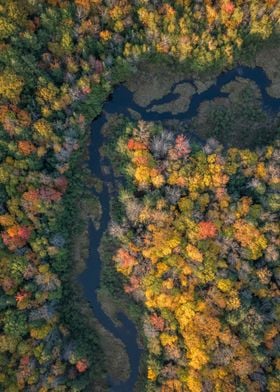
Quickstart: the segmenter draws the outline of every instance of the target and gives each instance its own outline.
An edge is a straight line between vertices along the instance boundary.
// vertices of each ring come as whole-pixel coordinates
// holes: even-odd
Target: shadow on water
[[[184,120],[190,119],[196,115],[200,104],[204,101],[229,95],[220,91],[223,86],[239,77],[250,79],[258,85],[261,93],[263,108],[272,112],[277,112],[280,108],[280,100],[269,96],[265,89],[272,84],[261,67],[251,68],[244,66],[240,66],[232,70],[223,73],[218,76],[215,83],[202,93],[195,93],[192,97],[189,107],[185,112],[174,115],[169,112],[160,113],[147,111],[154,105],[159,105],[169,102],[178,97],[174,90],[178,84],[189,82],[193,84],[192,80],[187,79],[173,85],[170,93],[161,99],[152,101],[145,109],[134,102],[132,93],[123,85],[118,86],[114,91],[109,100],[104,104],[103,113],[92,122],[92,141],[90,147],[90,159],[89,163],[92,174],[101,179],[104,185],[102,193],[98,195],[102,206],[102,215],[99,229],[97,231],[92,224],[89,225],[90,249],[86,270],[79,276],[79,281],[83,288],[86,299],[90,302],[95,316],[103,326],[107,330],[123,342],[129,358],[130,366],[130,375],[127,381],[118,384],[113,380],[108,380],[110,385],[110,392],[132,392],[137,379],[142,349],[137,345],[137,331],[135,325],[122,313],[118,314],[118,318],[121,322],[121,326],[116,326],[103,310],[97,296],[97,290],[100,285],[100,278],[102,263],[98,250],[103,235],[106,231],[110,218],[110,195],[108,189],[108,183],[113,183],[114,177],[111,169],[108,174],[103,172],[101,165],[105,162],[110,168],[110,163],[101,158],[99,150],[105,140],[101,130],[106,121],[106,113],[117,113],[130,117],[129,109],[139,112],[144,121],[162,121],[171,119]],[[114,355],[113,348],[112,346],[112,355]]]

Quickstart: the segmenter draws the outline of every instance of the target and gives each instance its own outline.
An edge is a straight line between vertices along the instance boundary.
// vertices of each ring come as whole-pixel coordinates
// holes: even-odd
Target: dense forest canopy
[[[46,0],[0,0],[0,250],[0,390],[11,392],[24,390],[35,391],[85,391],[92,377],[102,368],[95,339],[90,335],[71,306],[76,297],[69,287],[69,274],[71,270],[71,255],[70,248],[77,211],[74,207],[76,198],[81,195],[82,180],[78,165],[89,134],[89,124],[98,114],[113,85],[122,79],[130,63],[144,56],[170,54],[176,59],[187,62],[197,71],[210,66],[231,64],[245,48],[255,48],[259,41],[271,36],[279,23],[280,9],[277,0],[255,1],[125,1],[76,0],[72,1]],[[202,324],[210,318],[217,337],[223,334],[225,351],[232,332],[222,329],[219,319],[224,313],[227,324],[234,328],[248,315],[257,322],[244,323],[244,340],[249,344],[245,348],[237,337],[234,341],[236,345],[227,355],[235,358],[226,373],[223,363],[217,379],[223,378],[229,386],[234,369],[239,369],[241,382],[248,383],[247,378],[265,358],[271,358],[275,333],[272,308],[275,282],[271,279],[275,250],[269,242],[274,234],[273,210],[279,201],[274,193],[265,191],[274,187],[268,167],[274,167],[275,151],[271,146],[262,154],[234,151],[226,158],[212,154],[214,168],[201,191],[194,181],[193,198],[181,201],[182,217],[176,213],[176,203],[169,205],[164,199],[158,215],[166,215],[165,209],[170,208],[169,225],[175,237],[170,249],[179,247],[176,231],[192,222],[190,211],[198,214],[193,224],[202,223],[200,230],[204,238],[193,237],[184,250],[192,262],[178,279],[186,280],[193,268],[196,272],[187,294],[192,298],[201,289],[193,306],[202,307],[196,322]],[[171,347],[169,355],[179,360],[183,354],[177,344],[183,335],[176,335],[177,326],[169,327],[173,317],[171,307],[164,315],[156,315],[147,324],[155,336],[150,338],[151,354],[149,378],[153,383],[159,373],[157,358],[162,346]],[[139,186],[146,185],[160,189],[165,180],[156,167],[156,158],[147,152],[145,142],[131,139],[131,151],[140,151],[139,159],[155,162],[154,174],[144,173],[140,165],[134,173]],[[221,258],[219,266],[213,265],[213,254],[221,255],[233,244],[239,256],[232,263],[240,263],[240,257],[247,259],[243,282],[237,287],[234,278],[237,270],[229,271],[227,263]],[[214,351],[213,337],[206,328],[200,332],[210,337],[208,347],[199,347],[202,336],[193,331],[197,343],[189,360],[206,364]],[[171,166],[181,164],[180,156],[177,164],[171,157],[170,189],[184,187],[189,178],[186,172],[178,179]],[[200,383],[199,365],[193,366],[187,380],[178,379],[167,381],[164,375],[162,383],[179,382],[191,388],[191,383]],[[221,203],[232,211],[235,232],[226,233],[228,229],[220,214]],[[245,187],[251,177],[255,184],[250,187],[253,195],[235,195],[232,202],[229,197],[239,191],[234,181]],[[273,371],[278,365],[273,358],[268,366],[270,391],[277,391],[277,386]],[[128,266],[119,262],[118,269],[129,275],[136,262],[132,255],[124,253]],[[249,281],[244,301],[238,295],[247,279],[248,271],[252,271],[255,284]],[[195,159],[210,171],[208,157],[201,152]],[[208,191],[213,175],[220,193],[214,197]],[[251,264],[265,252],[264,264],[257,269]],[[165,254],[153,255],[152,244],[146,250],[148,259],[161,258]],[[209,246],[209,260],[206,271],[201,257]],[[206,286],[218,273],[218,281],[211,285],[212,293],[206,294]],[[149,307],[163,309],[156,303],[151,288]],[[177,310],[181,334],[187,326]],[[201,169],[194,161],[193,167],[200,182]],[[215,374],[206,366],[207,379],[212,380]],[[161,275],[166,267],[162,261],[162,270],[155,279],[161,284]],[[164,284],[172,290],[174,276]],[[212,305],[205,308],[205,302],[212,294]],[[257,351],[262,343],[269,354]],[[216,236],[220,231],[223,235],[218,246]],[[268,326],[264,331],[258,331],[263,322]],[[265,310],[258,313],[255,306],[264,306]],[[253,289],[256,297],[256,305],[251,299]],[[165,233],[155,231],[154,235],[164,237]],[[246,229],[250,232],[249,239],[244,238]],[[177,294],[171,294],[167,301],[172,301]],[[180,148],[188,148],[183,139]],[[199,304],[201,293],[207,295]],[[252,332],[249,326],[253,323],[256,330]],[[144,284],[149,287],[147,274]],[[225,270],[223,277],[217,269]],[[175,366],[184,368],[185,362]],[[137,143],[144,144],[139,150]],[[266,213],[269,221],[264,223]]]
[[[215,139],[209,139],[203,148],[196,145],[192,146],[184,135],[171,133],[154,125],[141,121],[137,124],[124,124],[123,136],[119,137],[118,146],[120,157],[125,163],[123,171],[135,186],[124,190],[119,195],[126,215],[118,222],[112,222],[110,233],[122,243],[114,258],[117,270],[126,277],[124,288],[138,302],[144,302],[146,309],[143,321],[148,350],[148,390],[175,391],[279,391],[279,251],[279,228],[276,217],[280,205],[279,192],[279,145],[270,146],[254,151],[231,148],[225,152]]]

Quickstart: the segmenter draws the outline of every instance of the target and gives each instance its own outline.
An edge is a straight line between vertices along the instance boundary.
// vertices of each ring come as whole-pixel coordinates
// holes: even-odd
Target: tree
[[[14,338],[17,338],[25,336],[28,332],[27,318],[26,315],[15,310],[7,310],[4,315],[4,330],[5,334]]]
[[[24,82],[22,78],[8,69],[5,69],[4,71],[0,73],[0,97],[5,100],[7,100],[13,103],[17,103],[19,100],[24,84]]]
[[[199,239],[204,239],[211,238],[215,237],[217,233],[217,229],[215,225],[211,222],[209,221],[203,221],[198,224],[199,230],[198,235]]]

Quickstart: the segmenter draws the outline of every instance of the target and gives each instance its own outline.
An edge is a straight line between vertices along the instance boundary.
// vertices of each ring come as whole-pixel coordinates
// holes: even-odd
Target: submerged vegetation
[[[223,88],[223,92],[227,92],[229,96],[225,98],[217,98],[211,101],[206,101],[201,104],[196,117],[192,121],[192,125],[199,135],[205,138],[213,136],[219,140],[223,146],[231,146],[247,148],[252,148],[274,142],[275,138],[280,137],[280,118],[279,113],[276,114],[271,111],[262,109],[264,105],[260,97],[260,93],[258,87],[246,79],[241,77]]]
[[[126,79],[134,61],[140,58],[151,59],[168,53],[194,70],[200,71],[210,67],[230,65],[243,52],[254,52],[259,43],[277,32],[280,12],[277,0],[199,1],[180,0],[172,1],[30,0],[0,0],[0,243],[0,390],[11,392],[27,390],[37,392],[90,390],[93,379],[98,380],[104,370],[98,339],[79,310],[78,297],[70,282],[72,267],[71,247],[74,235],[79,231],[77,200],[84,197],[85,183],[80,165],[89,136],[89,124],[100,112],[104,101],[115,84]],[[226,385],[231,385],[233,369],[237,368],[240,387],[265,383],[272,392],[278,390],[275,370],[279,364],[273,357],[275,332],[274,317],[274,251],[272,238],[274,234],[273,212],[278,202],[270,172],[274,167],[275,150],[271,147],[261,153],[233,151],[227,159],[215,153],[214,164],[221,194],[210,193],[211,174],[200,195],[201,188],[194,189],[192,198],[181,202],[182,214],[178,213],[176,196],[184,189],[187,173],[177,178],[173,167],[185,161],[180,155],[177,163],[171,157],[170,176],[170,197],[158,209],[160,223],[168,211],[172,233],[180,230],[180,220],[184,219],[196,225],[206,217],[213,221],[210,232],[216,234],[205,239],[193,237],[187,244],[179,243],[174,247],[189,246],[185,256],[190,261],[186,265],[193,274],[184,273],[192,282],[186,291],[190,297],[190,315],[200,309],[195,322],[202,324],[210,318],[217,327],[216,336],[229,351],[224,354],[231,365],[226,369],[223,363],[215,380],[225,379]],[[192,333],[197,343],[189,353],[188,361],[205,363],[205,372],[199,376],[199,368],[192,366],[187,376],[171,377],[174,366],[184,370],[185,362],[179,362],[189,341],[182,341],[184,328],[189,328],[178,310],[178,326],[173,319],[172,308],[165,311],[154,303],[153,288],[150,292],[150,309],[157,309],[145,323],[152,332],[149,338],[150,359],[149,378],[152,386],[157,379],[166,391],[178,382],[191,388],[191,382],[199,384],[204,376],[211,383],[215,373],[207,365],[215,351],[214,337],[206,328]],[[130,140],[130,151],[139,152],[138,164],[142,160],[155,165],[148,174],[141,165],[134,172],[140,186],[155,186],[154,202],[159,202],[158,195],[166,180],[156,166],[158,152],[148,155],[146,140]],[[138,282],[134,270],[140,261],[123,248],[118,255],[118,269]],[[219,214],[220,202],[230,208],[236,232],[231,232]],[[166,299],[170,301],[179,295],[173,280],[179,272],[181,261],[170,273],[164,290],[176,290]],[[197,153],[192,164],[199,183],[201,174],[198,163],[208,170],[210,165],[204,153]],[[233,266],[229,269],[227,260],[223,260],[220,246],[235,248]],[[217,303],[220,299],[226,303],[205,305],[208,279]],[[235,282],[239,259],[245,259],[245,271],[240,286]],[[170,138],[166,152],[173,148],[173,157],[185,153],[183,148],[188,148],[183,138],[178,152]],[[174,360],[174,365],[161,367],[160,351]],[[242,337],[235,333],[236,325],[250,316],[254,321],[243,323]],[[249,194],[242,194],[250,178],[254,181]],[[208,347],[200,347],[200,340],[210,335]],[[149,288],[147,270],[141,291]],[[244,229],[249,229],[251,242],[244,240]],[[222,256],[217,267],[213,261],[214,253]],[[161,283],[160,271],[150,278]],[[147,268],[152,265],[151,254],[147,254]],[[227,339],[232,337],[236,345],[228,347]],[[228,302],[235,301],[236,309],[228,309]],[[202,257],[209,247],[209,263]],[[251,270],[255,280],[246,282]],[[264,261],[251,261],[263,254]],[[258,365],[267,371],[266,375],[258,371]],[[257,329],[258,325],[266,325],[264,332]],[[224,184],[219,183],[223,171]],[[142,200],[135,207],[142,209]],[[210,225],[203,228],[209,234]],[[224,328],[219,317],[224,316]],[[142,250],[149,251],[148,243]],[[250,325],[257,327],[252,333]],[[161,230],[154,234],[161,237]],[[221,243],[216,243],[219,234]]]

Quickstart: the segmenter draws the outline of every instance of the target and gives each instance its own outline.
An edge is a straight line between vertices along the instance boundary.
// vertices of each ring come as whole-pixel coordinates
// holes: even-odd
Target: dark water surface
[[[280,110],[280,100],[269,96],[265,89],[272,84],[261,67],[251,68],[244,66],[240,66],[232,70],[220,74],[213,85],[200,94],[196,93],[192,96],[188,110],[175,115],[169,112],[160,113],[147,111],[154,105],[160,105],[178,98],[178,94],[173,92],[177,85],[188,82],[193,84],[192,80],[187,79],[173,85],[170,93],[160,99],[152,101],[148,106],[144,108],[136,104],[133,99],[133,93],[123,85],[118,86],[105,104],[101,115],[92,122],[92,140],[90,148],[90,168],[93,175],[101,179],[104,185],[99,197],[102,208],[102,215],[99,229],[97,231],[91,223],[89,227],[90,249],[86,270],[79,276],[79,281],[83,288],[86,299],[90,302],[95,316],[106,330],[110,331],[114,336],[122,341],[125,346],[130,362],[130,376],[126,382],[118,384],[113,380],[108,380],[110,385],[110,392],[132,392],[137,379],[141,355],[142,351],[137,344],[137,330],[133,322],[126,317],[124,313],[119,314],[118,318],[121,322],[122,326],[116,326],[103,310],[97,296],[97,290],[100,285],[100,277],[102,264],[98,250],[103,235],[106,231],[110,220],[110,196],[107,183],[114,183],[113,173],[105,174],[100,166],[105,163],[109,165],[108,161],[101,158],[99,150],[105,140],[101,132],[102,127],[106,122],[106,113],[123,114],[130,118],[129,108],[138,112],[144,121],[161,121],[173,119],[182,120],[190,119],[196,115],[200,104],[204,101],[213,99],[217,97],[227,97],[228,93],[222,93],[220,88],[239,77],[250,79],[256,83],[261,93],[263,108],[275,114]],[[112,356],[114,356],[114,347],[112,347]],[[118,189],[114,189],[115,195]]]

